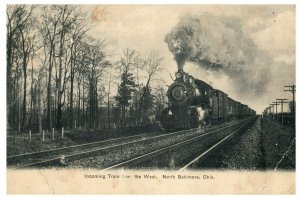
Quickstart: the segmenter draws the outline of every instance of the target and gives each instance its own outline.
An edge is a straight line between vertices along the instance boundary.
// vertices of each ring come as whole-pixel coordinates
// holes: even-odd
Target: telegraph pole
[[[278,100],[280,102],[281,106],[281,111],[282,125],[283,123],[283,103],[289,103],[285,101],[288,99],[275,99]]]
[[[277,104],[271,103],[273,104],[269,104],[272,106],[273,110],[273,119],[275,119],[274,115],[275,111],[274,110],[274,106],[276,106],[276,115],[277,113]]]
[[[272,119],[274,119],[274,108],[273,104],[269,104],[270,106],[271,111]]]
[[[275,105],[276,111],[276,117],[278,112],[277,111],[277,105],[281,104],[278,102],[272,102],[273,105]]]
[[[296,86],[294,85],[290,85],[288,86],[284,86],[284,91],[291,92],[292,92],[293,96],[293,102],[292,113],[295,117],[295,100],[294,96],[295,98]]]
[[[270,115],[272,112],[271,106],[270,105],[268,108]]]
[[[277,105],[281,104],[278,102],[272,102],[272,105],[274,105],[276,110],[276,116],[277,114]]]
[[[272,113],[272,111],[271,106],[268,106],[267,108],[267,112],[270,117]]]

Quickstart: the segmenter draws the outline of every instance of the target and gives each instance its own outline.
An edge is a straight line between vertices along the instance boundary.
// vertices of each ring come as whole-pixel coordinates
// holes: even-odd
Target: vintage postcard
[[[7,194],[287,194],[292,195],[296,193],[295,131],[295,97],[296,87],[295,26],[296,5],[128,5],[16,4],[6,4],[6,88]]]

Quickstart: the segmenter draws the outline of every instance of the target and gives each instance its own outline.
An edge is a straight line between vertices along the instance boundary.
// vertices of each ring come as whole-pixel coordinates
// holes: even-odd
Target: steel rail
[[[108,170],[116,168],[123,166],[127,164],[133,163],[137,161],[141,161],[147,159],[153,155],[157,153],[161,153],[162,152],[178,146],[186,144],[198,139],[204,136],[212,134],[224,129],[227,128],[238,125],[239,124],[247,122],[248,119],[240,121],[236,123],[224,126],[217,129],[213,130],[209,132],[204,133],[195,137],[191,138],[188,139],[171,145],[155,150],[147,153],[124,161],[110,166],[103,169],[101,170]]]
[[[190,162],[180,169],[178,170],[181,171],[186,170],[187,168],[198,161],[208,153],[218,146],[233,135],[234,134],[246,126],[249,123],[245,123],[244,125],[239,128],[235,130],[231,133],[226,136],[215,144],[195,158]],[[250,120],[249,122],[251,122]]]
[[[95,145],[102,144],[106,142],[110,142],[119,140],[123,141],[126,139],[136,137],[141,137],[141,139],[127,142],[110,146],[95,149],[72,154],[63,154],[65,153],[52,155],[53,157],[49,158],[45,158],[42,160],[36,160],[38,161],[32,163],[26,164],[19,166],[14,167],[17,168],[23,168],[32,166],[43,165],[41,164],[60,162],[64,159],[90,153],[99,152],[103,150],[105,150],[119,147],[137,143],[142,142],[148,141],[154,139],[170,136],[182,133],[188,133],[192,132],[198,129],[187,129],[189,130],[184,130],[170,133],[162,134],[155,136],[150,137],[148,138],[144,138],[145,135],[150,135],[154,133],[149,133],[140,135],[130,136],[108,140],[77,145],[48,150],[38,152],[23,154],[11,156],[7,158],[8,160],[7,161],[13,162],[9,159],[16,158],[25,158],[25,156],[33,156],[32,158],[36,158],[34,156],[42,156],[43,154],[47,154],[55,152],[63,152],[63,150],[74,149],[82,147],[86,147],[93,146],[89,148],[93,148],[97,147],[92,145]]]
[[[17,169],[35,166],[42,165],[52,164],[56,164],[64,162],[67,158],[73,158],[77,156],[85,155],[94,153],[106,150],[124,146],[141,142],[149,141],[150,140],[178,134],[183,133],[189,133],[193,132],[199,129],[195,128],[197,129],[191,129],[179,131],[171,133],[164,134],[143,139],[143,136],[153,133],[141,134],[143,135],[128,136],[120,138],[112,139],[109,140],[96,142],[78,145],[74,145],[69,147],[66,147],[55,149],[32,153],[24,154],[19,155],[19,156],[26,155],[40,155],[44,153],[48,153],[50,152],[63,150],[86,146],[108,142],[135,137],[141,137],[141,139],[114,145],[100,148],[98,148],[91,150],[84,151],[77,153],[65,154],[61,154],[53,155],[54,157],[47,158],[26,164],[26,162],[22,165],[14,167]],[[230,127],[238,124],[243,122],[248,119],[245,119],[240,121],[221,127],[221,129]],[[216,129],[209,132],[200,134],[201,137],[207,134],[210,134],[220,129]],[[194,139],[196,138],[191,138]]]

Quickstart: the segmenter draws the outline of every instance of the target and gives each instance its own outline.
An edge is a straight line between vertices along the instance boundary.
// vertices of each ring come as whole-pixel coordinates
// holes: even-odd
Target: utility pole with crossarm
[[[274,119],[274,104],[270,104],[271,111],[272,115],[272,119]]]
[[[285,101],[288,99],[275,99],[280,102],[281,106],[281,111],[282,125],[283,123],[283,103],[289,103]]]
[[[294,117],[295,115],[295,100],[294,96],[295,98],[296,86],[294,85],[290,85],[288,86],[284,86],[284,91],[291,92],[292,92],[293,96],[293,102],[292,113]]]
[[[276,111],[276,117],[277,115],[278,111],[277,113],[277,107],[280,103],[276,101],[274,102],[273,100],[272,104],[275,105]]]

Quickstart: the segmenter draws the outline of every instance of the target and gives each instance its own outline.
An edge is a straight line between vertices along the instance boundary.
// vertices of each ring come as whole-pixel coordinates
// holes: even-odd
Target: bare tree
[[[157,80],[157,74],[162,70],[161,65],[163,58],[158,55],[159,54],[154,51],[151,51],[146,57],[144,60],[144,70],[145,70],[147,75],[146,78],[146,83],[142,90],[140,102],[140,117],[144,117],[147,111],[145,110],[146,106],[144,106],[145,104],[145,99],[148,94],[149,97],[150,93],[150,90],[151,82]]]
[[[58,26],[59,20],[61,13],[58,11],[55,12],[54,7],[50,7],[44,6],[43,11],[42,19],[43,19],[41,31],[43,36],[44,44],[44,48],[48,49],[49,56],[48,57],[48,73],[47,94],[47,114],[48,128],[52,130],[52,120],[51,99],[51,87],[52,73],[54,60],[55,50],[56,38],[58,34]]]
[[[30,55],[32,51],[33,47],[34,36],[32,32],[33,26],[33,18],[32,13],[34,6],[19,5],[7,6],[7,92],[7,102],[12,105],[7,107],[16,107],[15,100],[16,96],[18,99],[18,112],[17,116],[18,124],[18,131],[19,133],[21,128],[24,129],[26,120],[26,111],[27,83],[27,67]],[[13,85],[18,85],[18,89],[22,89],[19,86],[19,78],[23,77],[23,89],[22,118],[21,122],[21,103],[20,99],[21,97],[20,92],[14,92],[14,94],[18,93],[18,95],[13,96],[10,90],[12,90],[13,76],[18,83]],[[7,110],[9,121],[11,121],[11,113],[14,109],[9,109]],[[22,67],[23,76],[19,75],[19,63]],[[16,75],[12,75],[13,68],[14,64],[16,67],[15,71]]]
[[[68,5],[55,5],[50,7],[46,6],[44,8],[42,32],[44,37],[45,48],[47,48],[49,53],[48,60],[48,73],[47,96],[47,115],[49,126],[49,128],[52,128],[52,99],[52,79],[55,79],[54,103],[56,110],[56,127],[61,129],[62,123],[62,108],[64,107],[66,99],[65,94],[66,84],[70,81],[70,89],[71,91],[69,101],[71,113],[70,125],[73,127],[73,111],[74,79],[76,71],[76,61],[75,57],[77,53],[77,48],[88,29],[85,27],[86,17],[80,10],[78,6]],[[54,77],[52,73],[54,66],[55,72]]]
[[[35,35],[32,35],[32,23],[31,23],[25,28],[19,28],[20,36],[21,34],[22,61],[23,76],[24,80],[23,85],[23,113],[22,128],[23,130],[25,126],[26,116],[26,106],[27,86],[27,68],[30,56],[30,53],[32,53],[34,48],[33,44],[35,41]]]
[[[17,47],[18,40],[20,33],[19,31],[25,29],[28,25],[28,23],[32,14],[33,7],[31,6],[28,11],[26,6],[24,5],[14,5],[12,6],[7,6],[7,22],[6,26],[7,30],[7,65],[7,90],[11,89],[12,78],[11,76],[13,61],[15,58],[14,49],[18,48]],[[11,98],[7,98],[9,103],[11,100]],[[12,95],[7,95],[7,97],[10,97]]]
[[[99,99],[98,91],[100,79],[104,73],[105,69],[110,66],[110,63],[106,60],[106,56],[104,52],[104,41],[97,40],[89,38],[85,43],[82,49],[81,57],[82,57],[80,70],[84,77],[81,84],[85,84],[84,80],[87,79],[88,81],[88,91],[89,101],[88,105],[89,111],[89,127],[95,129],[98,124],[96,120],[99,114],[98,111],[98,97]],[[84,94],[85,92],[83,87],[83,102],[84,104]]]
[[[81,41],[85,36],[86,32],[90,29],[86,27],[87,21],[86,16],[79,13],[76,16],[77,20],[75,21],[77,22],[73,24],[73,27],[71,31],[71,43],[70,50],[71,48],[71,53],[70,60],[71,58],[70,67],[70,125],[73,130],[74,124],[73,109],[74,81],[77,70],[76,56],[78,55],[78,49],[82,47],[82,43]]]
[[[15,5],[7,7],[7,90],[7,104],[8,126],[17,129],[16,133],[27,128],[41,132],[43,128],[51,129],[56,126],[58,128],[64,127],[72,129],[78,125],[83,125],[95,129],[100,128],[102,119],[106,119],[110,130],[110,123],[114,121],[125,128],[127,122],[148,117],[151,112],[149,106],[161,106],[160,97],[154,97],[159,94],[153,91],[153,82],[157,80],[157,75],[161,69],[162,58],[155,52],[151,52],[144,58],[134,50],[127,49],[123,50],[123,55],[113,67],[107,59],[105,40],[100,40],[88,36],[89,26],[88,16],[83,13],[80,6],[66,5],[41,5],[35,6]],[[118,84],[118,92],[115,96],[113,87]],[[120,73],[108,72],[118,70]],[[40,12],[36,12],[37,8]]]

